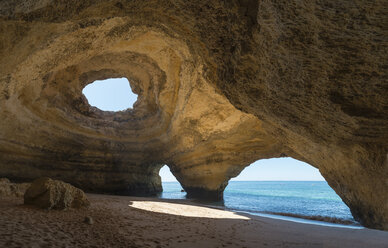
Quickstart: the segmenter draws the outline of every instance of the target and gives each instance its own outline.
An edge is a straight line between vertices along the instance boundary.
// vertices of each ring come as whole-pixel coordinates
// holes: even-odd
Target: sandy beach
[[[238,213],[201,206],[187,200],[165,200],[149,198],[88,194],[91,205],[88,209],[60,211],[53,210],[49,211],[23,205],[23,198],[1,198],[0,203],[0,247],[170,247],[318,247],[388,247],[388,232],[366,229],[355,229],[331,227],[297,223]],[[84,223],[85,216],[92,217],[94,224]]]

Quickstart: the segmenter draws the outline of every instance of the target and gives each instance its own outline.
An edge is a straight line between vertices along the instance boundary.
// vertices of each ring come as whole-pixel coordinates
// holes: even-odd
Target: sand
[[[304,224],[249,215],[201,206],[186,200],[163,200],[159,199],[88,194],[92,206],[87,209],[60,211],[48,211],[22,205],[22,198],[0,198],[0,247],[170,247],[281,247],[388,247],[388,232],[366,229],[361,230]],[[83,223],[86,216],[93,220],[93,224]]]

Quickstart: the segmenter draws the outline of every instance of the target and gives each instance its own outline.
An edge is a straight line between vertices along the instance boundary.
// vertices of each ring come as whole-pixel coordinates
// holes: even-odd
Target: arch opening
[[[186,193],[184,192],[183,188],[180,183],[172,173],[168,165],[165,165],[160,169],[159,174],[161,178],[163,191],[160,195],[160,198],[171,199],[183,199],[186,197]]]
[[[273,158],[268,159],[259,160],[247,167],[236,177],[229,181],[229,183],[224,192],[224,203],[227,208],[240,211],[246,211],[252,213],[258,213],[271,214],[303,218],[313,220],[318,220],[343,224],[358,224],[353,218],[349,208],[336,193],[327,183],[320,173],[318,169],[304,162],[291,158]]]
[[[105,80],[97,80],[87,85],[83,88],[82,92],[88,101],[89,105],[97,108],[103,111],[115,111],[113,112],[124,111],[133,108],[134,103],[137,101],[137,96],[132,90],[129,82],[127,78],[110,78]]]
[[[318,169],[306,163],[290,157],[280,158],[262,159],[253,163],[247,167],[236,177],[231,179],[231,181],[326,181],[320,173]]]

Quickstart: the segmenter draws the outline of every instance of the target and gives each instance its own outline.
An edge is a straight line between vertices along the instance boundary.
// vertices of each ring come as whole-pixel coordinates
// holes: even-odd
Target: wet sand
[[[388,247],[388,232],[366,229],[354,229],[331,227],[297,223],[238,213],[200,206],[195,203],[185,200],[163,200],[159,199],[88,194],[91,205],[89,209],[58,211],[48,211],[22,205],[22,198],[0,198],[0,247],[185,247],[312,247]],[[83,222],[86,216],[92,217],[94,223],[90,225]]]

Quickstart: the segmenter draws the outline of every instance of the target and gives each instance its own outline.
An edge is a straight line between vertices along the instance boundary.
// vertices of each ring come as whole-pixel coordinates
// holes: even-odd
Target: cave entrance
[[[177,180],[173,174],[172,174],[168,165],[164,165],[160,170],[159,173],[162,183],[163,191],[160,196],[161,198],[170,199],[184,199],[186,195],[186,194],[183,190],[183,188],[179,182]]]
[[[112,78],[104,80],[97,80],[85,86],[82,92],[87,99],[90,105],[96,107],[101,110],[106,111],[122,111],[133,107],[133,105],[137,100],[137,95],[133,93],[131,89],[130,84],[127,78]]]
[[[355,223],[349,209],[341,199],[323,178],[318,169],[308,164],[292,158],[275,158],[271,159],[265,159],[257,161],[244,169],[238,177],[232,179],[229,183],[224,192],[224,203],[227,208],[254,213],[274,214],[278,216],[287,216],[300,217],[305,219],[320,220],[331,222],[351,224]]]

